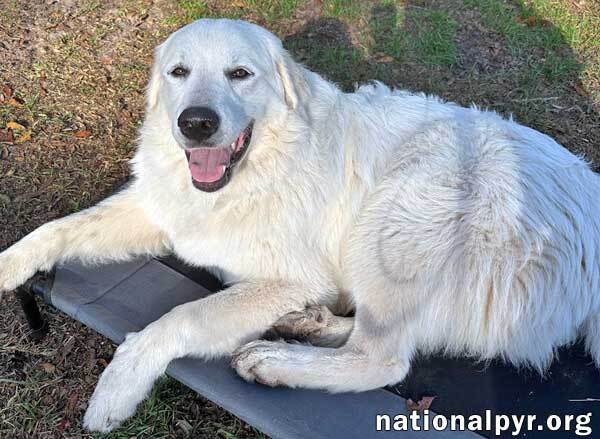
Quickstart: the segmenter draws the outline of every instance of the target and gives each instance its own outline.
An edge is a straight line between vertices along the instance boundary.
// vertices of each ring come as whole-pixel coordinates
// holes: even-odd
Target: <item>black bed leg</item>
[[[37,274],[25,284],[17,289],[16,294],[19,300],[29,326],[31,330],[30,337],[33,340],[41,340],[48,333],[48,324],[41,314],[34,294],[43,294],[46,288],[51,288],[53,277],[53,273],[48,274]]]

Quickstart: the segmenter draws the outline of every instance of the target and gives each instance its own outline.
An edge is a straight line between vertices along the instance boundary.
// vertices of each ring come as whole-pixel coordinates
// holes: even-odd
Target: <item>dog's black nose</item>
[[[190,107],[183,111],[178,118],[178,125],[183,135],[188,138],[200,142],[209,139],[219,128],[220,119],[217,113],[213,110],[207,107]]]

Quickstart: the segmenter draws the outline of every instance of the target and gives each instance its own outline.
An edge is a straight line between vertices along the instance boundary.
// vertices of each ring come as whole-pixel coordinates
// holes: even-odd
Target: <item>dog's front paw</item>
[[[289,385],[279,372],[279,365],[286,360],[286,353],[287,343],[279,341],[275,341],[258,340],[249,343],[237,349],[232,355],[231,365],[241,377],[250,382],[255,382],[273,387]]]
[[[122,400],[113,400],[109,397],[104,398],[100,395],[95,394],[90,401],[84,417],[83,423],[85,428],[90,431],[94,431],[106,433],[111,431],[122,423],[126,419],[134,413],[136,405],[132,405],[123,407],[117,407],[113,403],[121,404]]]
[[[126,339],[116,351],[112,361],[101,376],[88,406],[84,419],[84,427],[91,431],[107,432],[112,430],[128,418],[133,415],[139,403],[145,399],[149,393],[156,378],[162,374],[167,365],[158,359],[147,358],[153,354],[148,348],[147,338],[142,333],[128,334]]]

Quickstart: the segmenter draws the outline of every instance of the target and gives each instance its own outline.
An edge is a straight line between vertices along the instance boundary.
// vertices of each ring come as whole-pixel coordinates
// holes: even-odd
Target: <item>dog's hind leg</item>
[[[408,372],[412,351],[410,332],[403,331],[394,322],[382,320],[373,320],[370,312],[362,313],[358,308],[354,328],[347,342],[341,348],[328,348],[309,345],[263,340],[253,341],[236,350],[233,355],[232,365],[243,379],[273,386],[280,385],[294,387],[321,389],[333,392],[354,391],[365,391],[401,381]]]
[[[72,259],[78,259],[84,262],[97,262],[126,259],[134,255],[146,254],[155,255],[164,253],[168,247],[168,242],[164,234],[148,220],[132,188],[128,188],[91,208],[45,224],[34,231],[5,251],[0,254],[0,293],[15,289],[38,271],[47,271],[57,263]]]
[[[253,341],[236,350],[233,355],[232,365],[244,379],[272,385],[321,389],[333,392],[350,391],[365,391],[401,381],[408,372],[414,349],[415,334],[419,313],[419,302],[411,300],[411,296],[416,297],[418,289],[408,283],[401,285],[386,280],[383,276],[367,278],[361,286],[370,288],[360,293],[367,301],[357,303],[356,315],[351,333],[345,344],[338,348],[329,348],[267,340]]]
[[[401,381],[407,375],[417,343],[427,331],[427,312],[438,291],[443,287],[439,281],[448,250],[453,248],[451,238],[455,216],[440,212],[440,220],[436,222],[430,219],[432,199],[446,194],[429,183],[432,179],[421,179],[421,188],[406,183],[391,191],[376,193],[356,223],[343,251],[344,282],[356,307],[354,326],[346,343],[338,349],[325,348],[277,341],[253,341],[234,352],[232,365],[243,378],[273,385],[323,389],[334,392],[345,391],[365,391]],[[419,197],[413,200],[411,190]]]
[[[316,346],[329,347],[340,347],[346,342],[354,326],[354,317],[343,317],[334,315],[325,305],[314,305],[303,310],[290,313],[280,318],[273,326],[267,334],[269,339],[280,338],[309,343]]]

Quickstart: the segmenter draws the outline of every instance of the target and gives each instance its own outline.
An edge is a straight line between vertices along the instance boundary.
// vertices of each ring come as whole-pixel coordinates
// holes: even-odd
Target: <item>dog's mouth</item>
[[[185,150],[192,179],[192,183],[196,188],[206,192],[213,192],[219,190],[229,182],[233,168],[239,163],[244,156],[247,150],[251,140],[253,125],[252,121],[240,134],[234,142],[227,146],[194,148]]]

